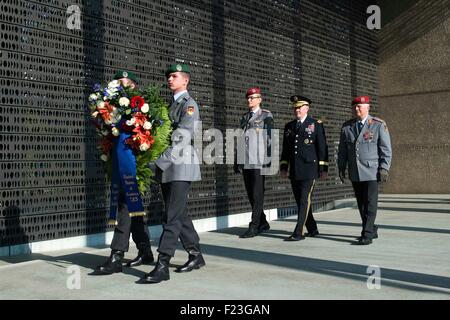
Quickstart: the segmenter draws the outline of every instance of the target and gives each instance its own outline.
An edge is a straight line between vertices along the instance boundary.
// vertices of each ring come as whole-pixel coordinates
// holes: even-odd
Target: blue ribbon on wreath
[[[119,198],[123,201],[123,195],[131,217],[145,215],[142,199],[139,192],[136,176],[136,158],[132,150],[125,142],[131,135],[130,133],[123,132],[115,139],[112,151],[112,165],[111,188],[110,215],[110,220],[117,221],[117,213]]]

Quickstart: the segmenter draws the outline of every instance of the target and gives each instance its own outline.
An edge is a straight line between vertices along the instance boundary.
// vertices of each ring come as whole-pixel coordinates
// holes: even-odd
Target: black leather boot
[[[144,275],[137,283],[141,284],[156,283],[162,282],[170,279],[169,270],[169,262],[171,257],[167,255],[159,253],[158,260],[155,267],[150,273]]]
[[[103,264],[95,268],[95,270],[94,274],[103,275],[109,275],[115,273],[122,272],[122,264],[124,256],[124,251],[112,250],[111,254],[107,261]]]
[[[249,238],[257,236],[259,232],[258,229],[251,225],[250,225],[248,229],[242,234],[238,237],[243,238]]]
[[[137,257],[127,262],[127,267],[131,267],[138,266],[144,264],[144,265],[148,265],[154,262],[154,258],[153,254],[151,250],[150,243],[140,243],[138,246],[139,251]]]
[[[205,261],[199,249],[193,249],[188,251],[189,255],[188,260],[185,264],[177,268],[176,268],[175,272],[181,273],[188,272],[189,272],[195,269],[198,269],[206,265]]]
[[[259,226],[258,231],[260,233],[265,232],[263,231],[268,231],[270,229],[270,225],[269,224],[266,219],[266,221],[262,221]]]

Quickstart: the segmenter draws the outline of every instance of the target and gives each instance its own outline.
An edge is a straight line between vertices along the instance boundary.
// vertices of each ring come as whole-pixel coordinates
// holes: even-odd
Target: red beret
[[[370,97],[368,96],[361,96],[354,98],[352,102],[352,105],[363,104],[370,104]]]
[[[246,93],[246,97],[250,96],[251,95],[257,94],[261,94],[261,92],[260,88],[256,87],[254,87],[249,89],[248,89]]]

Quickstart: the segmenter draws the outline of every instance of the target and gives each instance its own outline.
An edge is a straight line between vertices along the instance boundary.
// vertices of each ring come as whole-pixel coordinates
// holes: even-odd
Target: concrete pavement
[[[245,226],[201,233],[201,243],[207,265],[203,268],[186,274],[176,274],[171,267],[171,280],[156,285],[139,285],[134,283],[145,273],[150,271],[151,267],[124,268],[124,273],[107,276],[90,276],[93,267],[103,262],[110,252],[109,248],[83,248],[76,250],[0,258],[0,299],[185,299],[190,300],[217,299],[282,300],[299,299],[450,299],[450,195],[385,195],[380,197],[378,219],[379,237],[372,245],[366,246],[353,245],[360,232],[360,219],[357,210],[353,208],[342,209],[315,214],[320,233],[318,237],[298,242],[283,242],[283,238],[289,235],[296,223],[295,217],[271,222],[271,229],[262,235],[249,239],[240,239],[237,235],[245,230]],[[171,262],[174,266],[183,264],[187,256],[180,247]],[[125,258],[133,258],[136,253],[135,247],[133,243]],[[378,287],[376,279],[378,274],[381,280]],[[152,242],[154,252],[158,243]]]

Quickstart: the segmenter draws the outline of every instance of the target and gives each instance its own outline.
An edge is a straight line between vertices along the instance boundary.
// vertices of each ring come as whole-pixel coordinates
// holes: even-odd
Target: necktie
[[[250,113],[250,118],[252,118],[254,114],[254,112],[252,110]]]
[[[358,121],[358,134],[360,134],[363,126],[363,123],[360,121]]]
[[[302,123],[300,120],[297,120],[296,129],[297,130],[301,127]]]

